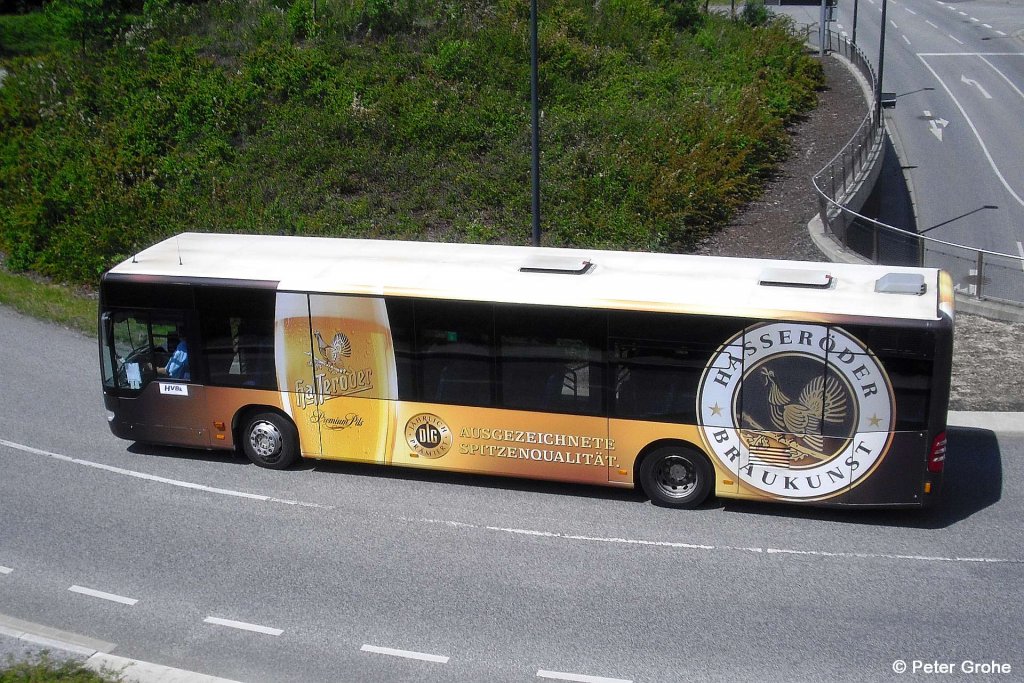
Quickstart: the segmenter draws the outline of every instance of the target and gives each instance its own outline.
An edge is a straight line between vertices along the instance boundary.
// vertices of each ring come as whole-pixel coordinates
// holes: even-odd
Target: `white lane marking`
[[[1013,189],[999,170],[996,164],[976,127],[964,108],[954,95],[950,89],[923,57],[919,56],[922,62],[940,84],[947,93],[959,110],[975,135],[990,166],[1004,187],[1017,202],[1024,207],[1024,200]]]
[[[137,599],[127,597],[81,586],[73,585],[68,588],[68,591],[109,601],[130,606],[133,606],[138,603]]]
[[[204,623],[217,625],[274,636],[279,636],[283,633],[283,629],[276,628],[250,623],[231,620],[209,616],[204,619]]]
[[[926,23],[935,29],[939,29],[939,27],[935,24],[932,22],[928,20],[926,20]]]
[[[423,661],[426,661],[445,664],[450,660],[448,656],[417,652],[386,647],[363,644],[360,650],[364,652],[368,652]]]
[[[400,518],[405,522],[440,525],[453,527],[573,541],[581,541],[616,544],[718,552],[745,552],[763,554],[782,554],[840,558],[926,561],[935,562],[964,562],[998,564],[1024,564],[1024,559],[1020,558],[967,557],[951,556],[932,556],[907,554],[840,552],[761,547],[751,547],[701,544],[669,541],[656,541],[637,539],[566,534],[545,531],[488,526],[450,520],[423,518]]]
[[[991,29],[993,28],[990,24],[984,23],[981,25],[986,28]]]
[[[970,17],[969,20],[972,22],[979,22],[979,19],[978,19],[974,17]]]
[[[902,39],[905,41],[908,46],[911,45],[911,41],[908,39],[906,35],[902,34],[901,35]]]
[[[0,575],[4,575],[9,574],[13,572],[13,569],[5,566],[0,565]]]
[[[967,13],[962,11],[958,11],[958,14],[962,16],[967,16]]]
[[[1024,271],[1024,245],[1021,241],[1017,241],[1018,251],[1022,259],[1021,266]]]
[[[979,54],[978,57],[988,66],[993,70],[1020,96],[1024,99],[1024,92],[998,68],[983,56]]]
[[[544,670],[538,670],[536,677],[550,679],[569,681],[580,683],[632,683],[631,679],[622,679],[605,677]]]
[[[904,6],[905,11],[913,15],[917,15],[917,12],[909,8],[905,7]]]
[[[918,57],[963,57],[976,56],[980,57],[987,56],[1005,56],[1024,57],[1024,52],[940,52],[936,53],[916,53]]]
[[[215,494],[281,504],[328,510],[333,510],[334,506],[277,498],[269,496],[215,487],[184,481],[167,478],[68,456],[39,449],[9,441],[0,438],[0,445],[25,452],[50,457],[58,460],[148,481]]]
[[[964,42],[958,39],[950,34],[948,34],[948,38],[949,37],[957,43],[964,46]]]
[[[1008,35],[1004,32],[1000,30],[996,30],[995,32],[999,35],[1004,36]]]
[[[890,22],[892,26],[895,30],[898,30],[899,28],[895,21],[891,20],[890,21]]]

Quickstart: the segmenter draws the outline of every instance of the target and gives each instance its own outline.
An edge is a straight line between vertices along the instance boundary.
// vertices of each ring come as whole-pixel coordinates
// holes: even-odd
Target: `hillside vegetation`
[[[529,1],[518,0],[228,0],[189,4],[159,0],[110,8],[112,0],[53,0],[43,13],[0,17],[0,51],[7,74],[0,88],[0,245],[8,267],[86,284],[137,248],[184,230],[371,237],[525,244],[530,233]],[[654,250],[687,250],[751,196],[786,149],[785,124],[813,106],[822,71],[785,24],[752,12],[746,22],[701,13],[693,0],[547,0],[540,5],[543,218],[544,244]],[[107,12],[90,25],[90,9]]]

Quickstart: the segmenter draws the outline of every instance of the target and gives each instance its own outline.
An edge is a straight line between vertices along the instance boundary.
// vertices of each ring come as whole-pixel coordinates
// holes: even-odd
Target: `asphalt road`
[[[997,661],[1024,672],[1019,640],[1024,609],[1024,494],[1013,483],[1024,477],[1024,434],[1001,436],[976,428],[952,430],[946,489],[934,510],[890,512],[829,511],[731,502],[688,512],[659,509],[630,491],[321,463],[282,473],[258,469],[242,459],[190,450],[143,447],[115,439],[106,430],[94,344],[80,335],[0,309],[0,613],[115,643],[114,654],[246,681],[525,681],[547,671],[633,681],[728,680],[873,680],[894,678],[893,661]],[[416,659],[374,651],[388,648],[432,656]]]
[[[919,232],[933,238],[1024,258],[1024,156],[1020,152],[1024,139],[1024,3],[1018,0],[950,2],[934,0],[888,0],[886,8],[886,46],[883,73],[883,90],[896,94],[897,107],[887,115],[889,131],[897,139],[916,207]],[[992,296],[1024,301],[1024,278],[1018,261],[993,256],[986,264],[986,292]],[[934,245],[927,253],[928,264],[950,270],[960,290],[974,293],[977,264],[969,252]],[[877,69],[883,0],[859,0],[856,40]],[[841,2],[833,29],[849,36],[853,31],[853,2]],[[786,7],[781,9],[803,23],[818,22],[818,8]]]

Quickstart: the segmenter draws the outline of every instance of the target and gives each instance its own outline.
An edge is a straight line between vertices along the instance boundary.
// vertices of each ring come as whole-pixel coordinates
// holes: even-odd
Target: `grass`
[[[47,653],[43,653],[26,661],[16,662],[9,656],[5,668],[0,669],[0,683],[118,683],[123,680],[121,676],[107,672],[97,673],[86,668],[79,663],[72,661],[64,662],[51,659]]]
[[[39,281],[39,279],[19,274],[14,274],[0,269],[0,304],[8,306],[21,313],[37,318],[51,321],[91,336],[95,336],[97,328],[97,300],[93,297],[83,294],[72,288]],[[7,679],[0,677],[0,683],[6,683]]]

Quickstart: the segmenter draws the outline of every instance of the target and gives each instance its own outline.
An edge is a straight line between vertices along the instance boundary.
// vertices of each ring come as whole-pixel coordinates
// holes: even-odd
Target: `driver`
[[[166,366],[157,368],[157,375],[177,379],[190,380],[190,373],[188,355],[188,350],[186,336],[182,334],[174,352],[169,359]]]

